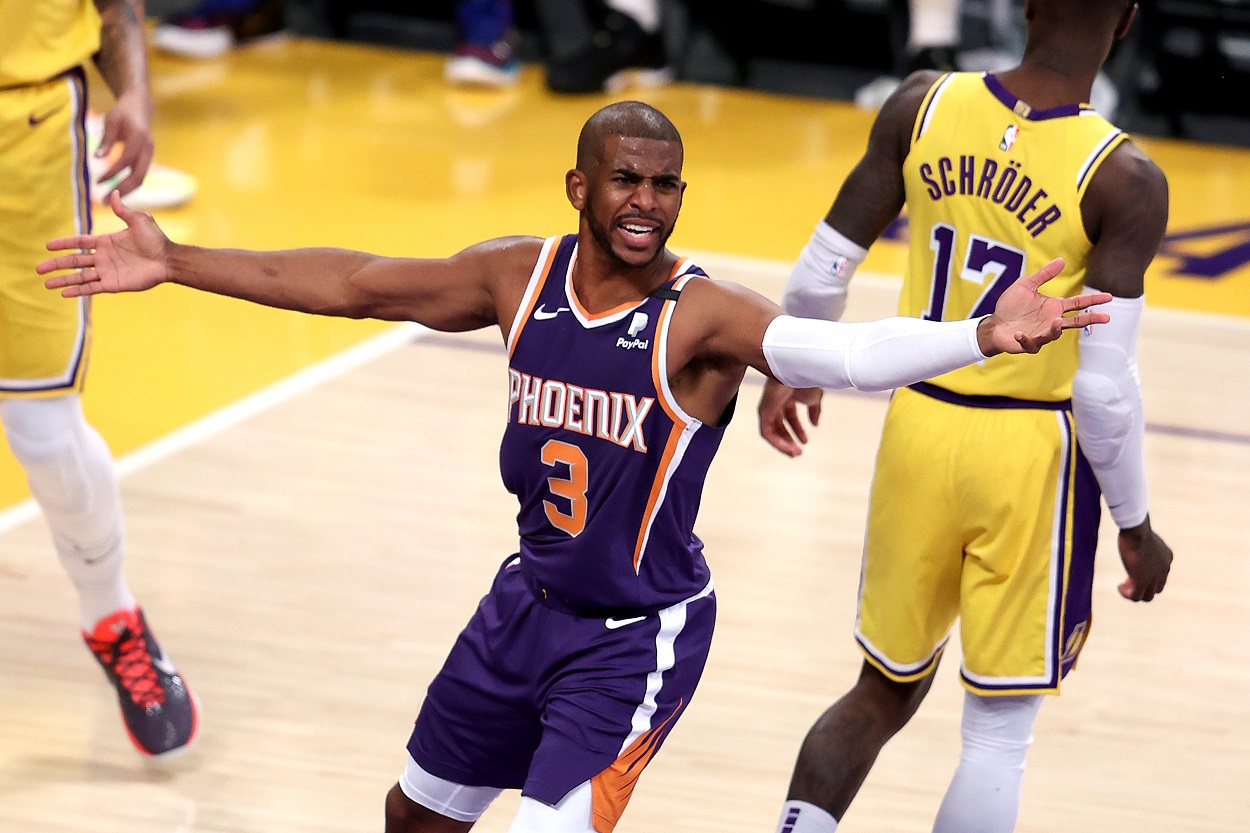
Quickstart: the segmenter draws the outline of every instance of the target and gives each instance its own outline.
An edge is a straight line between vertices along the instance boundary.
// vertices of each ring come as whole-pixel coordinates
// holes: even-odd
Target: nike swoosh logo
[[[561,312],[570,310],[566,307],[560,307],[553,311],[545,311],[544,306],[546,305],[541,305],[533,312],[533,317],[538,320],[548,320],[556,317]]]
[[[152,664],[165,674],[173,676],[177,674],[177,669],[162,648],[159,656],[152,656]]]
[[[617,629],[646,619],[646,615],[623,619],[607,618],[605,622],[606,627],[610,629]]]
[[[39,115],[32,113],[28,115],[28,122],[29,126],[33,127],[37,126],[59,111],[60,107],[50,112]]]

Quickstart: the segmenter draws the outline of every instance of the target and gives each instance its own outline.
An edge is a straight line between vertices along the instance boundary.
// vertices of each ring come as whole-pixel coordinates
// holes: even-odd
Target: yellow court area
[[[201,192],[188,206],[156,214],[171,237],[185,243],[267,249],[312,245],[340,246],[405,256],[442,256],[490,236],[521,233],[545,236],[574,229],[576,216],[562,195],[563,174],[572,163],[574,139],[583,119],[609,99],[594,96],[556,97],[545,92],[537,67],[527,67],[519,87],[504,92],[457,90],[442,82],[440,56],[358,45],[286,40],[252,46],[206,64],[153,56],[157,160],[196,175]],[[844,103],[681,84],[643,95],[673,118],[686,140],[687,197],[671,247],[680,252],[705,251],[784,261],[793,260],[864,146],[872,115]],[[118,456],[368,335],[382,325],[311,319],[164,287],[144,297],[96,299],[94,353],[86,398],[89,415]],[[1150,304],[1250,317],[1250,150],[1144,138],[1142,144],[1170,176],[1172,199],[1170,238],[1148,279]],[[905,244],[885,239],[872,250],[864,270],[898,275],[904,264]],[[6,450],[0,453],[0,508],[27,496],[21,471]],[[97,210],[97,228],[110,229],[118,222],[107,210]]]

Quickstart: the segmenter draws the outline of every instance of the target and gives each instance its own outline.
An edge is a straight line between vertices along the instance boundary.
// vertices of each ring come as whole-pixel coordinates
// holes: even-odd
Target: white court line
[[[198,444],[220,433],[387,353],[421,339],[431,331],[419,324],[406,322],[367,339],[191,422],[119,458],[116,465],[118,476],[123,477]],[[27,499],[0,513],[0,535],[39,515],[39,508],[33,499]]]

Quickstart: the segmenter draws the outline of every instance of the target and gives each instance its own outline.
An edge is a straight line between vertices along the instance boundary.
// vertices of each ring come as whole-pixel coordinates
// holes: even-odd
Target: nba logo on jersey
[[[635,312],[628,328],[627,332],[630,337],[635,337],[646,327],[649,319],[647,314],[642,312]]]
[[[999,144],[999,149],[1003,151],[1010,151],[1014,145],[1018,134],[1018,127],[1013,124],[1007,127]]]

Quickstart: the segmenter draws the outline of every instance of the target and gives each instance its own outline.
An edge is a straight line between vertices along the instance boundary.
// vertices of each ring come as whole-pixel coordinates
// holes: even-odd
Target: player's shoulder
[[[898,97],[904,100],[915,100],[917,104],[921,101],[932,87],[939,81],[952,73],[933,69],[923,69],[913,72],[904,78],[891,98]]]
[[[1128,136],[1125,141],[1121,142],[1109,156],[1103,167],[1109,166],[1122,176],[1146,186],[1167,189],[1167,176],[1162,169],[1145,151],[1139,144]]]
[[[721,302],[750,291],[740,284],[730,281],[713,278],[700,270],[693,279],[685,282],[681,290],[682,298],[696,304],[705,304]]]
[[[468,247],[463,251],[472,253],[478,256],[498,258],[537,256],[546,242],[544,238],[528,235],[514,235],[493,238],[485,240]]]
[[[482,241],[466,248],[454,257],[463,261],[471,261],[494,272],[511,272],[522,268],[527,271],[534,265],[542,251],[545,242],[543,238],[531,236],[505,236]]]
[[[677,306],[677,318],[684,325],[698,321],[700,326],[716,330],[724,326],[734,327],[743,317],[758,314],[776,315],[781,312],[780,307],[755,290],[736,282],[711,278],[703,274],[698,279],[687,281],[682,288]]]
[[[1151,203],[1158,203],[1165,211],[1168,192],[1168,184],[1166,175],[1160,166],[1131,138],[1122,142],[1111,152],[1095,174],[1090,186],[1091,195],[1102,195],[1107,203],[1112,205],[1135,204],[1139,210]]]
[[[922,106],[931,89],[948,74],[935,70],[917,70],[906,77],[884,103],[874,123],[874,131],[909,136]]]

